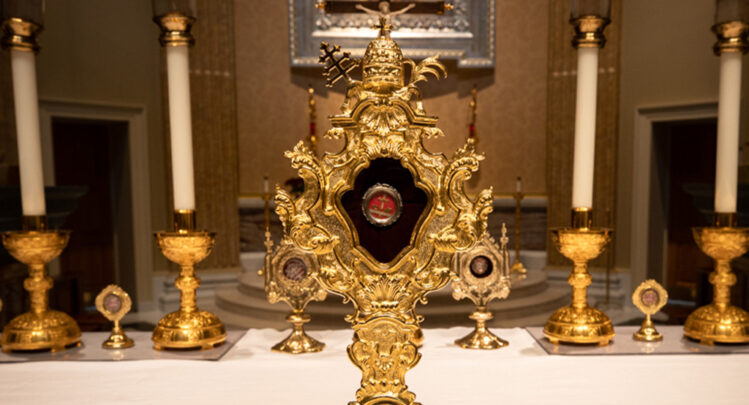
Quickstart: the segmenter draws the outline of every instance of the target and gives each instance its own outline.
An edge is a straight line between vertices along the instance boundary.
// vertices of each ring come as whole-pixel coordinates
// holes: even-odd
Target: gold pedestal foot
[[[311,318],[308,314],[300,313],[293,313],[286,317],[288,322],[292,323],[293,327],[291,334],[285,339],[272,347],[272,351],[293,354],[298,354],[320,352],[325,347],[324,343],[320,342],[306,334],[303,328],[304,323],[309,322]]]
[[[199,348],[203,350],[211,349],[225,341],[226,337],[225,327],[217,317],[209,312],[200,310],[189,312],[180,310],[168,314],[160,320],[153,332],[152,340],[154,344],[154,348],[158,350],[169,349],[195,349]]]
[[[80,328],[72,318],[63,312],[48,310],[48,298],[47,291],[53,287],[53,280],[47,276],[45,266],[62,252],[69,239],[69,231],[46,231],[45,217],[24,217],[25,224],[31,218],[39,220],[32,230],[7,232],[2,235],[3,244],[11,255],[19,261],[27,265],[29,269],[29,277],[24,280],[24,289],[29,292],[31,310],[14,318],[3,330],[1,343],[3,352],[18,351],[43,350],[58,351],[79,343],[81,338]]]
[[[696,242],[702,251],[715,260],[715,270],[710,274],[709,281],[714,287],[714,303],[698,308],[688,316],[684,326],[684,335],[701,343],[709,345],[715,343],[749,343],[749,313],[737,307],[730,305],[730,290],[732,285],[736,283],[736,276],[731,270],[730,264],[731,260],[744,254],[749,246],[749,228],[738,228],[727,226],[714,227],[694,228],[693,233]]]
[[[615,335],[613,326],[608,316],[598,309],[588,306],[587,299],[587,288],[593,280],[587,270],[587,262],[600,255],[611,236],[611,229],[589,228],[589,221],[577,221],[573,218],[573,223],[585,223],[575,228],[561,228],[553,231],[553,238],[560,252],[574,263],[573,271],[568,278],[568,283],[573,287],[572,305],[561,308],[554,312],[547,322],[544,328],[544,335],[553,343],[590,344],[607,345]]]
[[[63,350],[67,347],[79,344],[81,339],[81,332],[76,322],[67,314],[57,311],[48,310],[41,313],[28,312],[20,315],[12,320],[9,324],[4,327],[1,344],[3,352],[20,351],[49,350],[53,352]]]
[[[544,328],[544,334],[551,343],[592,344],[607,345],[615,336],[614,329],[611,321],[606,314],[595,308],[591,307],[577,308],[571,306],[558,309],[550,318],[547,322]]]
[[[498,349],[509,345],[509,343],[495,335],[486,328],[486,322],[492,319],[493,315],[487,311],[476,311],[471,314],[470,318],[476,321],[476,325],[475,330],[468,335],[455,341],[456,344],[465,349],[474,349],[489,350]]]
[[[661,333],[657,331],[649,316],[648,316],[641,326],[639,330],[633,334],[633,338],[638,341],[653,342],[660,341],[664,338]]]
[[[712,304],[699,308],[689,315],[685,323],[684,330],[684,335],[701,343],[711,345],[715,342],[722,343],[749,343],[749,313],[743,309],[733,306],[728,306],[721,309],[718,305]]]
[[[102,343],[102,347],[106,349],[121,349],[128,348],[134,346],[134,341],[123,333],[125,332],[120,328],[114,328],[111,332],[110,336],[106,341]]]

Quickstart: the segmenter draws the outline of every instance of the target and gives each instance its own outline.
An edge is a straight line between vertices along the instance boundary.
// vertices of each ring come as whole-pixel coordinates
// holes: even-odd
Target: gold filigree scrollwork
[[[354,313],[346,317],[355,331],[354,343],[348,349],[349,357],[362,371],[363,376],[355,404],[414,404],[414,394],[407,390],[404,374],[417,363],[420,355],[417,348],[423,338],[419,325],[423,318],[415,313],[415,303],[426,303],[426,294],[447,285],[455,253],[470,248],[484,235],[493,200],[491,189],[480,192],[477,198],[469,199],[464,190],[464,184],[478,168],[483,156],[477,155],[471,144],[459,149],[452,158],[426,151],[422,141],[444,135],[436,126],[437,118],[426,115],[421,104],[421,95],[416,85],[431,75],[440,78],[447,73],[435,56],[416,64],[404,59],[400,49],[390,37],[388,24],[382,24],[380,34],[369,46],[362,61],[362,81],[351,79],[349,65],[344,66],[347,88],[341,114],[330,118],[332,128],[326,134],[327,138],[344,139],[345,145],[338,153],[327,153],[318,158],[301,143],[286,154],[305,182],[305,193],[296,199],[279,189],[276,196],[277,212],[285,228],[284,241],[303,251],[313,253],[318,265],[311,267],[311,275],[327,290],[343,296],[345,302],[352,301]],[[389,263],[379,262],[359,244],[358,231],[341,202],[343,194],[354,189],[356,177],[376,159],[395,159],[412,175],[415,187],[426,193],[427,203],[413,230],[409,244]],[[328,77],[344,76],[338,68],[329,68],[344,59],[335,47],[326,46],[320,60],[328,65]],[[411,64],[413,72],[409,83],[405,84],[403,64]]]

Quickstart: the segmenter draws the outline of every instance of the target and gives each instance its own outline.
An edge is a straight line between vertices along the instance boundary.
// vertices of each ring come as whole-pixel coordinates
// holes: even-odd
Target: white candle
[[[265,194],[269,194],[270,189],[269,188],[269,180],[267,176],[264,177],[263,189]]]
[[[521,193],[522,191],[522,180],[520,176],[518,176],[516,180],[516,191],[517,193]]]
[[[736,213],[739,137],[742,61],[742,54],[738,52],[725,52],[720,55],[721,64],[720,75],[718,117],[716,173],[715,206],[715,211],[719,213]]]
[[[599,49],[595,47],[580,47],[578,51],[576,108],[574,148],[572,208],[592,208],[595,153],[596,111],[598,67],[598,57]]]
[[[35,56],[34,52],[10,49],[15,109],[19,165],[23,215],[28,216],[46,215],[46,208],[45,204],[39,117],[35,62]]]
[[[167,46],[166,51],[168,78],[168,87],[170,122],[173,189],[175,210],[195,210],[194,176],[191,119],[189,69],[189,50],[187,46]]]

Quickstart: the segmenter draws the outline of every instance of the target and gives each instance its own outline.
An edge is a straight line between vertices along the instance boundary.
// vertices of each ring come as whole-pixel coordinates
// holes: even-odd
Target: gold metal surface
[[[513,264],[511,268],[511,273],[519,280],[525,279],[527,276],[527,271],[520,259],[520,243],[521,229],[522,207],[522,201],[526,195],[520,191],[516,191],[513,195],[516,203],[515,208],[515,255]],[[521,177],[517,176],[517,181],[521,182]]]
[[[31,52],[38,52],[40,48],[37,40],[37,36],[42,30],[42,26],[32,21],[19,18],[10,18],[2,22],[2,27],[3,35],[0,41],[2,45],[3,49],[7,49]]]
[[[316,106],[314,98],[314,89],[310,84],[308,87],[308,105],[309,127],[309,134],[307,140],[308,146],[312,152],[316,155],[318,154],[318,140],[316,128]]]
[[[731,21],[712,25],[712,31],[717,35],[717,41],[713,47],[714,53],[719,56],[721,53],[736,52],[746,54],[749,49],[749,42],[747,39],[747,34],[749,31],[749,24],[742,21]]]
[[[180,209],[174,211],[173,220],[174,218],[174,229],[179,233],[188,233],[196,230],[196,214],[195,210],[187,209]]]
[[[585,207],[580,207],[576,208],[573,208],[571,220],[572,224],[572,228],[579,229],[587,229],[592,227],[592,209]]]
[[[615,335],[612,323],[608,316],[603,312],[587,304],[587,288],[591,283],[592,279],[587,269],[589,261],[600,255],[611,238],[612,230],[603,228],[576,227],[572,228],[559,228],[552,231],[553,240],[561,254],[574,262],[574,268],[567,281],[573,288],[572,302],[570,306],[560,308],[551,315],[544,328],[544,335],[553,343],[592,344],[607,345]]]
[[[109,337],[102,343],[102,347],[108,349],[122,349],[134,346],[134,341],[127,336],[119,324],[121,320],[131,309],[132,305],[132,301],[127,293],[120,287],[112,284],[104,288],[97,296],[95,300],[95,305],[98,311],[106,318],[114,323],[114,325]]]
[[[497,349],[508,345],[509,343],[490,332],[486,327],[486,322],[493,318],[492,313],[486,309],[491,299],[504,299],[509,295],[511,284],[507,231],[504,222],[502,228],[502,235],[499,246],[488,233],[470,250],[456,253],[453,278],[452,282],[453,298],[457,300],[468,298],[476,305],[476,309],[469,318],[476,321],[476,326],[473,332],[455,342],[459,347],[470,349]],[[487,270],[478,271],[472,267],[476,266],[476,260],[481,260],[483,265]],[[488,260],[491,265],[487,267],[483,260]]]
[[[733,212],[734,213],[714,213],[713,222],[713,226],[718,227],[736,227],[738,218],[737,213]]]
[[[571,19],[570,22],[574,26],[575,34],[573,37],[572,44],[574,48],[602,48],[605,46],[606,40],[604,33],[603,34],[605,27],[609,24],[610,20],[599,16],[592,15],[588,15],[577,18]]]
[[[482,159],[468,142],[450,158],[424,150],[423,141],[444,135],[436,126],[437,118],[425,114],[417,82],[426,81],[428,73],[438,77],[445,74],[444,66],[433,56],[417,64],[403,57],[399,47],[390,37],[390,13],[380,13],[379,36],[369,46],[363,60],[363,81],[354,80],[349,74],[358,65],[339,52],[340,48],[323,45],[321,61],[328,64],[324,71],[330,85],[343,77],[347,84],[341,115],[330,117],[332,127],[325,136],[346,141],[342,151],[317,158],[301,141],[286,155],[305,183],[304,193],[296,198],[281,189],[276,192],[276,209],[285,229],[284,242],[314,254],[319,266],[312,274],[325,289],[341,295],[354,303],[354,313],[346,317],[354,329],[354,341],[348,348],[349,359],[362,371],[362,380],[354,404],[366,405],[383,404],[414,405],[415,394],[408,391],[404,374],[419,362],[418,346],[423,339],[419,324],[422,319],[415,311],[416,302],[425,303],[428,292],[444,287],[450,278],[450,270],[455,252],[470,249],[484,235],[493,200],[491,190],[483,190],[474,201],[465,194],[463,185],[478,168]],[[381,263],[359,244],[357,231],[341,204],[341,196],[353,187],[358,174],[374,160],[381,158],[395,159],[412,174],[416,186],[426,194],[428,202],[415,227],[409,244],[390,263]],[[405,85],[404,64],[411,65],[411,80]]]
[[[175,283],[175,287],[180,290],[180,310],[168,314],[159,321],[153,332],[152,339],[156,350],[169,349],[189,349],[193,348],[210,349],[226,340],[225,328],[221,321],[212,313],[198,309],[196,299],[196,290],[200,285],[200,280],[195,274],[195,264],[206,258],[212,250],[215,240],[215,234],[211,232],[189,230],[183,229],[176,232],[159,232],[155,234],[160,248],[165,257],[180,266],[180,274]],[[175,222],[179,222],[177,218],[187,212],[175,212]]]
[[[46,273],[46,264],[58,256],[63,251],[69,240],[69,232],[60,230],[46,231],[28,231],[3,232],[2,238],[5,248],[18,261],[27,265],[29,269],[29,276],[24,282],[24,289],[28,291],[30,302],[30,311],[20,315],[12,320],[4,327],[1,342],[3,352],[18,351],[41,350],[60,351],[71,345],[80,345],[81,334],[78,324],[67,314],[49,309],[47,291],[53,287],[53,281]]]
[[[643,282],[636,288],[632,296],[633,304],[644,313],[646,317],[639,330],[632,335],[635,340],[649,342],[662,340],[663,336],[657,331],[650,317],[657,313],[662,307],[666,305],[668,298],[667,291],[656,281],[651,279]]]
[[[161,16],[154,17],[154,21],[158,24],[161,30],[161,35],[159,39],[162,46],[194,46],[195,40],[191,33],[192,24],[195,22],[195,18],[174,12],[170,12]]]
[[[281,301],[285,302],[292,308],[292,313],[287,316],[287,321],[292,324],[292,332],[287,338],[272,347],[274,351],[292,354],[312,353],[321,351],[325,345],[306,334],[303,328],[304,324],[309,322],[311,318],[308,314],[304,313],[304,309],[310,301],[323,301],[328,294],[311,275],[318,271],[318,264],[314,254],[300,249],[285,241],[274,250],[270,232],[266,230],[265,237],[266,254],[264,268],[257,273],[264,277],[266,295],[269,302],[274,303]],[[285,268],[292,259],[304,264],[305,274],[290,277]]]
[[[684,335],[707,345],[715,343],[749,343],[749,313],[738,307],[730,305],[730,294],[731,288],[737,281],[736,275],[731,271],[730,262],[745,253],[749,247],[749,228],[721,227],[704,227],[702,228],[693,228],[693,235],[697,244],[704,253],[714,259],[715,267],[709,278],[710,283],[714,285],[714,300],[712,304],[700,307],[689,315],[684,326]]]

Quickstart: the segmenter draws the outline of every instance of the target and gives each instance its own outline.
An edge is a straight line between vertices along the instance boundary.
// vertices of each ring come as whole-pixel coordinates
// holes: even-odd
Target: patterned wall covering
[[[547,136],[546,141],[547,158],[548,227],[570,226],[575,105],[577,53],[571,45],[573,29],[568,21],[570,13],[568,1],[552,1],[549,7]],[[594,226],[614,227],[615,215],[616,155],[618,133],[620,32],[621,26],[621,0],[612,0],[612,22],[605,30],[607,42],[599,57],[598,97],[594,189]],[[569,265],[569,261],[560,255],[550,240],[547,244],[549,265]],[[593,266],[606,267],[613,259],[613,242],[606,252],[595,261]]]

